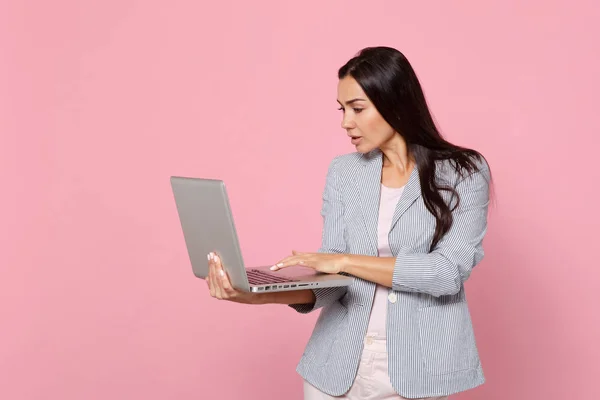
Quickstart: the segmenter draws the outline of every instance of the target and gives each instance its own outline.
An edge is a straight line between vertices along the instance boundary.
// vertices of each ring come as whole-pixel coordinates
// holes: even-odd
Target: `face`
[[[357,151],[361,153],[366,153],[386,145],[389,141],[393,140],[396,135],[394,130],[383,118],[368,98],[360,86],[353,77],[348,76],[339,80],[338,87],[338,103],[340,103],[343,114],[342,127],[346,131]]]

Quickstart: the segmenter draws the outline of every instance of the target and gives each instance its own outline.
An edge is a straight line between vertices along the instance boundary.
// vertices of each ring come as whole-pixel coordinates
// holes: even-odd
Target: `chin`
[[[362,144],[359,144],[359,145],[355,147],[357,152],[363,154],[369,153],[370,152],[374,150],[375,148],[371,146],[367,146]]]

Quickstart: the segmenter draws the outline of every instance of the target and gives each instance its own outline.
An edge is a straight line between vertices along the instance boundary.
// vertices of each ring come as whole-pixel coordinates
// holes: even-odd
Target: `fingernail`
[[[209,254],[209,259],[212,260],[214,259],[214,255],[211,251]]]
[[[210,254],[211,253],[207,254],[207,258],[210,262],[211,257]]]
[[[279,267],[283,266],[283,263],[279,263],[275,266]]]
[[[218,255],[214,255],[214,260],[215,262],[219,262],[219,258]]]
[[[220,270],[219,272],[221,276],[224,276],[225,274],[223,270]]]
[[[273,271],[278,269],[278,267],[277,266],[274,266],[270,267],[270,270],[274,270]]]

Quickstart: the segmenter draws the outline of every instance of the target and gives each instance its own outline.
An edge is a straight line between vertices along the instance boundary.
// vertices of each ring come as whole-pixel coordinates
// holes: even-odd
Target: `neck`
[[[409,172],[414,164],[414,158],[409,154],[405,140],[400,135],[396,134],[393,138],[379,148],[383,154],[383,167],[386,168],[391,167],[397,170],[401,173]]]

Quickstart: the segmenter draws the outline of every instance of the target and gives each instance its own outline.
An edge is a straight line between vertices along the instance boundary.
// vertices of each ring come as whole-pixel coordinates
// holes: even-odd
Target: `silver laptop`
[[[208,277],[208,265],[207,254],[212,251],[217,251],[234,288],[247,292],[284,291],[341,286],[349,286],[354,279],[344,275],[319,273],[310,268],[302,266],[293,266],[277,271],[270,271],[270,265],[251,268],[245,268],[225,186],[222,180],[172,176],[170,179],[178,214],[194,275],[200,278]]]

